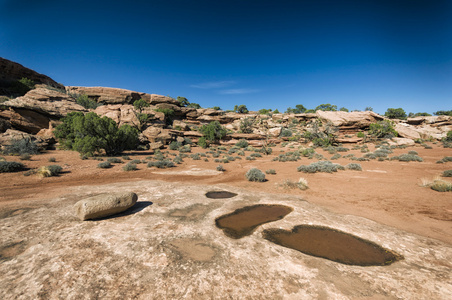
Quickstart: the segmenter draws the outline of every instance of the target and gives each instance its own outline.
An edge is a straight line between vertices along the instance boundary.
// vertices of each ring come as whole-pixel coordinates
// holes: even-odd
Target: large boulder
[[[39,87],[30,91],[25,95],[2,103],[2,105],[14,109],[12,110],[21,109],[36,112],[45,116],[59,118],[66,116],[68,113],[76,111],[85,112],[89,111],[82,106],[76,103],[74,98],[64,93],[54,90],[48,89],[43,87]]]
[[[115,193],[103,194],[84,199],[77,202],[74,206],[74,210],[77,217],[81,220],[85,220],[102,218],[122,212],[133,206],[137,201],[138,197],[135,193],[131,192],[121,192]]]
[[[96,108],[94,112],[102,117],[104,116],[108,117],[112,119],[120,126],[126,124],[130,125],[134,127],[139,127],[140,123],[136,115],[134,107],[131,105],[127,105],[118,104],[114,105],[103,105]]]
[[[356,112],[330,111],[324,111],[318,110],[316,113],[317,117],[328,122],[330,122],[335,126],[352,128],[357,129],[361,129],[368,128],[370,124],[375,123],[378,121],[384,120],[385,118],[372,111]]]

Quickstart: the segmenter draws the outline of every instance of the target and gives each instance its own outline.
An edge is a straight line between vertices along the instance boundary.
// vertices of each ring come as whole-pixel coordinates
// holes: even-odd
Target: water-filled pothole
[[[254,206],[249,206],[238,209],[231,213],[221,216],[215,220],[216,226],[224,231],[225,235],[232,238],[238,239],[251,234],[255,228],[262,224],[279,220],[294,210],[292,208],[282,205],[252,205]]]
[[[237,196],[237,194],[235,193],[230,192],[226,191],[210,191],[205,194],[205,195],[207,198],[218,199],[222,199],[231,198]]]
[[[375,266],[388,265],[404,258],[403,257],[374,243],[341,231],[326,227],[320,226],[301,225],[293,227],[292,231],[278,229],[272,229],[264,230],[263,235],[265,239],[282,246],[294,249],[306,254],[331,260],[337,262],[350,265],[369,266]]]

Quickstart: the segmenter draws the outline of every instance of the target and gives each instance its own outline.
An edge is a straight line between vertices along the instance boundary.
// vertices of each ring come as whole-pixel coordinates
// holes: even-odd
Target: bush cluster
[[[43,166],[41,167],[37,170],[37,173],[44,177],[49,177],[56,176],[60,174],[62,170],[62,167],[58,165],[51,165],[47,166]]]
[[[251,168],[253,169],[248,170],[244,177],[246,177],[248,181],[257,182],[264,182],[265,180],[265,174],[260,170],[256,168]]]
[[[369,135],[376,138],[389,138],[396,137],[398,134],[393,127],[393,122],[388,120],[384,120],[376,123],[370,124],[369,129]]]
[[[93,112],[88,113],[85,115],[80,112],[72,112],[62,119],[63,123],[57,126],[54,132],[56,137],[61,140],[59,141],[65,148],[77,151],[82,154],[91,156],[104,150],[107,155],[115,155],[127,150],[134,150],[138,144],[138,130],[128,125],[123,125],[118,128],[117,124],[111,118],[105,117],[100,117]]]
[[[222,138],[226,136],[227,131],[226,130],[217,120],[206,125],[204,125],[200,128],[200,132],[203,134],[207,141],[211,142],[215,142],[222,139]]]
[[[339,170],[344,170],[344,167],[338,164],[333,163],[329,161],[319,161],[317,162],[312,163],[309,165],[302,165],[297,168],[298,173],[299,172],[312,173],[321,172],[325,172],[329,173],[336,172]]]
[[[12,155],[20,155],[27,154],[31,155],[39,153],[38,148],[36,144],[32,139],[27,137],[28,138],[18,139],[12,139],[9,145],[6,145],[5,148],[4,153]]]
[[[0,173],[6,173],[13,172],[22,171],[25,167],[22,163],[16,162],[0,161]]]

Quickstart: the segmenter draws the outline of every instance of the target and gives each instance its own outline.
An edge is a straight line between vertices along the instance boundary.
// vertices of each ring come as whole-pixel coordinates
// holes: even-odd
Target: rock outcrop
[[[352,128],[357,129],[361,129],[368,128],[370,124],[375,123],[379,121],[386,119],[385,118],[371,111],[358,112],[328,111],[323,111],[317,110],[316,115],[321,119],[330,122],[335,126]]]
[[[113,215],[124,211],[136,204],[138,198],[136,194],[131,192],[121,192],[117,193],[103,194],[81,200],[74,205],[74,210],[77,217],[81,220],[97,219]]]
[[[2,105],[13,109],[19,109],[33,111],[46,116],[58,118],[64,117],[70,112],[76,111],[85,112],[89,111],[82,106],[76,103],[74,98],[64,93],[54,90],[40,87],[30,91],[25,95],[2,103]]]
[[[54,81],[54,80],[47,76],[25,67],[15,62],[8,60],[4,58],[0,57],[0,95],[6,95],[8,96],[12,94],[11,88],[19,79],[26,78],[32,80],[36,84],[43,84],[51,86],[60,89],[64,89],[64,86]]]
[[[179,102],[175,99],[168,97],[160,95],[143,93],[132,91],[125,89],[105,87],[89,87],[71,86],[67,86],[66,91],[70,94],[82,94],[87,95],[90,99],[94,100],[99,103],[104,104],[132,104],[136,100],[142,99],[152,105],[155,105],[163,103],[169,103],[177,106]]]

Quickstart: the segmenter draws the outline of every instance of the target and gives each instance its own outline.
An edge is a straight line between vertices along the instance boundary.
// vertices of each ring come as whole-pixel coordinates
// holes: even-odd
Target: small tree
[[[197,103],[191,103],[186,106],[188,107],[198,109],[203,108]]]
[[[126,150],[131,150],[135,149],[138,143],[138,130],[128,125],[124,125],[118,128],[117,124],[110,118],[106,117],[100,117],[92,111],[85,115],[80,112],[72,112],[62,119],[63,123],[57,126],[54,132],[56,137],[59,139],[61,144],[68,149],[74,150],[85,155],[92,155],[96,152],[104,150],[107,155],[112,156],[116,155]]]
[[[217,121],[214,121],[206,125],[203,125],[200,129],[200,131],[208,141],[213,142],[220,140],[224,137],[225,137],[227,132],[225,128]]]
[[[346,108],[344,107],[341,107],[339,110],[341,111],[348,112],[350,111]]]
[[[385,116],[391,119],[405,119],[407,116],[405,111],[401,108],[388,108],[386,112],[385,111]]]
[[[367,107],[366,106],[365,111],[373,111],[373,108],[371,107]]]
[[[246,106],[247,105],[243,105],[244,104],[237,106],[236,104],[234,107],[234,111],[238,113],[245,114],[249,112]]]
[[[328,103],[329,104],[321,104],[315,108],[315,111],[319,110],[324,111],[337,111],[337,107],[336,105],[332,105]]]
[[[447,111],[443,110],[439,110],[441,111],[437,111],[432,114],[439,116],[440,115],[452,116],[452,110]]]
[[[398,134],[393,127],[393,122],[388,120],[384,120],[376,123],[370,124],[369,129],[369,135],[370,135],[376,138],[389,138],[397,136]]]
[[[76,103],[82,106],[87,109],[96,109],[99,105],[97,102],[91,99],[85,94],[81,94],[76,97]]]
[[[183,107],[185,107],[189,105],[191,103],[186,99],[188,98],[178,96],[177,98],[177,102],[178,101],[180,106]]]
[[[150,105],[150,104],[144,100],[143,99],[139,99],[139,100],[134,101],[133,105],[135,109],[136,109],[141,113],[143,109],[143,108],[151,106]]]
[[[290,108],[292,107],[287,108],[286,113],[292,113],[294,114],[305,113],[307,109],[302,105],[300,104],[298,104],[294,107],[296,108]]]

